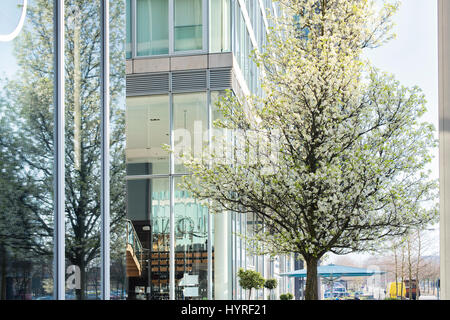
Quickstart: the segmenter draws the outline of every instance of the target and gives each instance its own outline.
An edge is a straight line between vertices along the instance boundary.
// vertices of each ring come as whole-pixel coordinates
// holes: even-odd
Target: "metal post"
[[[64,147],[64,126],[65,122],[64,117],[65,110],[64,87],[64,0],[55,0],[53,4],[54,6],[54,14],[53,18],[54,28],[54,108],[54,186],[54,273],[54,291],[53,295],[55,300],[65,300],[65,226],[64,221],[65,205],[65,192]]]
[[[213,262],[212,249],[212,245],[214,240],[212,230],[213,219],[212,215],[208,209],[207,218],[207,299],[212,301],[213,297],[213,276],[212,278],[213,271],[213,267],[212,260]],[[211,98],[210,83],[210,79],[209,68],[207,71],[207,86],[208,90],[207,95],[207,112],[208,124],[207,128],[208,132],[208,151],[212,150],[212,111]]]
[[[149,231],[148,229],[149,234],[149,238],[148,243],[149,241],[148,258],[148,285],[149,289],[148,296],[148,300],[151,300],[152,298],[152,272],[151,268],[152,268],[151,264],[152,258],[152,229],[151,218],[149,221]]]
[[[169,180],[170,210],[169,227],[170,231],[169,252],[169,300],[175,300],[175,231],[174,194],[174,177],[173,175],[175,171],[174,160],[174,155],[172,151],[169,156],[170,157],[169,164],[169,169],[170,175]],[[170,143],[172,150],[174,147],[174,137],[173,130],[174,132],[173,115],[173,106],[172,83],[172,74],[169,74],[169,103],[170,139]]]
[[[101,146],[101,219],[102,228],[101,231],[101,292],[103,300],[110,300],[110,190],[109,185],[110,181],[109,176],[109,145],[110,141],[109,126],[110,107],[109,102],[109,0],[103,0],[101,3],[101,89],[102,93],[101,104],[101,139],[102,137]]]

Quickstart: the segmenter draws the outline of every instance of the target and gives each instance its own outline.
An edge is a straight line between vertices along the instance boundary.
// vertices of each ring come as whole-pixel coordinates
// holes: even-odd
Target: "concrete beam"
[[[170,58],[166,57],[168,58],[146,58],[134,59],[133,62],[133,73],[141,73],[162,72],[166,72],[170,71]]]
[[[177,56],[179,57],[174,56],[170,58],[171,60],[171,70],[173,71],[190,70],[205,69],[209,66],[208,65],[207,55],[203,54],[202,55],[182,56]]]

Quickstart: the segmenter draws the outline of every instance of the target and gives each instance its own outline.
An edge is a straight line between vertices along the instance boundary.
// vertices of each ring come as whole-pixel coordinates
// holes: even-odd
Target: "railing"
[[[130,245],[133,250],[133,254],[135,255],[139,262],[142,267],[143,253],[144,249],[138,237],[135,229],[131,221],[130,220],[126,220],[126,232],[127,236],[126,239],[127,245]]]

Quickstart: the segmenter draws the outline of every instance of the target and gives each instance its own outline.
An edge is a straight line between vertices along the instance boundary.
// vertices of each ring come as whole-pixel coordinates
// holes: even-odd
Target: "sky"
[[[395,39],[381,47],[366,52],[366,56],[377,68],[394,75],[401,84],[409,87],[416,85],[422,89],[427,101],[427,112],[424,116],[423,120],[434,124],[436,131],[436,138],[438,138],[438,67],[437,0],[402,0],[400,8],[393,20],[396,25],[393,31],[396,35]],[[437,253],[439,249],[439,232],[438,225],[430,227],[435,231],[428,231],[432,241],[435,245],[429,253]],[[430,166],[433,178],[439,179],[438,148],[433,153],[434,159]],[[350,254],[349,257],[356,262],[361,262],[371,255],[365,254]],[[332,262],[336,260],[336,255],[330,255],[327,261]]]
[[[20,19],[21,7],[16,6],[22,3],[22,0],[0,0],[0,34],[5,35],[11,33],[16,27]],[[7,42],[0,42],[0,78],[7,76],[9,77],[13,76],[16,70],[16,63],[15,59],[12,54],[13,45],[11,41]]]

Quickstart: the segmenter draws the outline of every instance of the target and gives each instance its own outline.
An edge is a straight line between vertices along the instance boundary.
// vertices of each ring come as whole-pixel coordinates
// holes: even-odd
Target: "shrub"
[[[285,294],[281,294],[280,296],[280,300],[291,300],[293,299],[293,295],[291,293],[287,293]]]
[[[260,289],[264,287],[265,281],[261,274],[258,272],[251,270],[244,270],[241,268],[238,272],[239,282],[240,286],[244,289],[250,290],[249,291],[249,301],[251,297],[251,290],[254,289]]]

